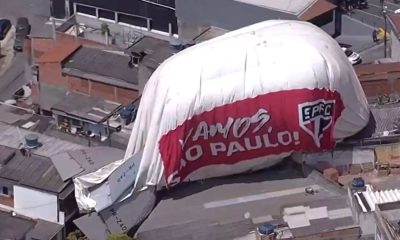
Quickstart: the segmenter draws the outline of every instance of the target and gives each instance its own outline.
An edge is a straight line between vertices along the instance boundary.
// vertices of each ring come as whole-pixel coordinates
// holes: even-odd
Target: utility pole
[[[387,7],[388,6],[384,5],[384,0],[380,0],[381,6],[382,8],[382,12],[384,20],[384,58],[388,57],[387,56]]]

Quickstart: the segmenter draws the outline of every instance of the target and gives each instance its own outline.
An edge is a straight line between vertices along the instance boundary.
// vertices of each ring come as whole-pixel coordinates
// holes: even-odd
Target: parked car
[[[14,45],[14,50],[18,51],[22,51],[23,50],[24,42],[25,38],[30,34],[31,27],[27,18],[25,17],[21,17],[17,19],[16,30],[16,35]]]
[[[11,27],[11,23],[10,20],[6,19],[0,19],[0,40],[4,40],[4,39],[9,31]]]
[[[362,60],[359,54],[353,51],[348,48],[344,47],[341,47],[343,51],[348,59],[352,64],[352,65],[356,65],[361,63],[362,61]]]

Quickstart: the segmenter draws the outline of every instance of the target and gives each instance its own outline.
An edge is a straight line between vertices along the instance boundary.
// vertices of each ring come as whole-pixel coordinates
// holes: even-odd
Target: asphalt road
[[[0,0],[0,19],[6,18],[11,20],[12,24],[15,24],[18,17],[27,17],[29,20],[32,27],[31,34],[32,36],[43,37],[51,37],[51,25],[45,23],[49,21],[50,13],[50,0]]]
[[[368,5],[369,5],[368,9],[359,10],[359,9],[354,10],[354,14],[353,12],[350,16],[361,21],[374,27],[383,27],[384,25],[384,20],[381,7],[380,0],[368,0]],[[392,1],[385,1],[384,3],[387,7],[387,14],[394,14],[394,10],[400,9],[400,4],[397,4]]]

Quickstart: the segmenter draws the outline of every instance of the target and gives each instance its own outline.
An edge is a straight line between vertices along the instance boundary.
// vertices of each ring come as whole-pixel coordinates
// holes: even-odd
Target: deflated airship
[[[265,168],[273,165],[294,152],[312,152],[328,150],[334,148],[336,142],[359,132],[368,122],[370,113],[365,95],[353,69],[337,42],[321,29],[307,22],[274,20],[260,23],[243,28],[189,48],[177,54],[166,61],[154,72],[145,87],[125,157],[127,159],[139,151],[143,153],[136,180],[136,189],[148,186],[165,186],[170,187],[182,182],[228,175]]]

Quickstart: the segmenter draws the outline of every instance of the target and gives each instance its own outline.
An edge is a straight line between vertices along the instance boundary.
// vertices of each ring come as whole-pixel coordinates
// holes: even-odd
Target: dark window
[[[146,27],[147,29],[147,20],[146,18],[142,18],[134,16],[123,14],[119,14],[118,16],[118,20],[119,22],[128,24],[141,27]]]
[[[89,15],[96,16],[96,10],[95,8],[81,5],[77,5],[77,9],[76,7],[78,13],[88,14]]]
[[[50,9],[52,17],[58,18],[61,19],[66,17],[65,10],[65,0],[53,0],[51,1],[50,2]]]
[[[9,191],[8,188],[3,186],[2,189],[2,194],[7,195],[9,195]]]
[[[104,10],[99,9],[99,18],[103,18],[113,20],[115,20],[115,16],[114,12],[110,11]]]

